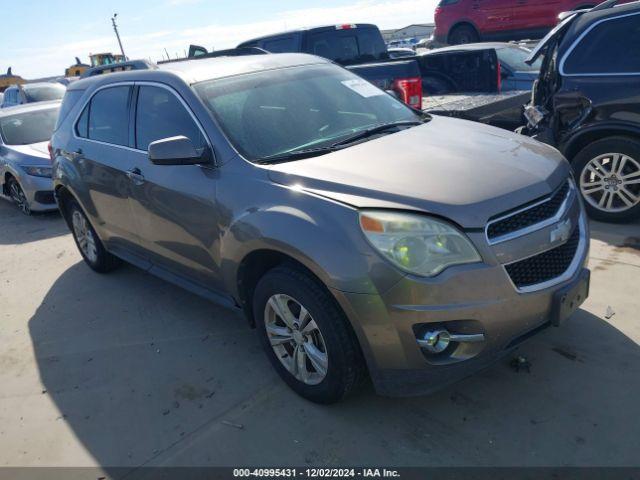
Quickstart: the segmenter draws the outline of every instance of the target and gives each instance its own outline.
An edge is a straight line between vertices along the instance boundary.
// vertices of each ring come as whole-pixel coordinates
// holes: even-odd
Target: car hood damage
[[[271,181],[296,188],[359,208],[384,208],[420,211],[449,218],[466,229],[483,228],[490,218],[549,194],[569,175],[569,165],[557,150],[523,136],[476,123],[442,117],[434,117],[429,123],[384,136],[327,155],[270,166],[269,174]]]

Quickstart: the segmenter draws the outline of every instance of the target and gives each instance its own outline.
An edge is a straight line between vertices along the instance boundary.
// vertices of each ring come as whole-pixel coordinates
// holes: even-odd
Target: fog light
[[[427,331],[424,335],[422,340],[418,340],[419,345],[432,353],[439,353],[445,350],[449,346],[450,342],[450,335],[448,331],[443,329],[438,329],[440,330]]]
[[[483,342],[485,339],[484,334],[452,334],[445,329],[437,329],[435,330],[427,331],[422,337],[422,339],[418,339],[417,341],[420,347],[424,348],[431,353],[440,353],[447,349],[451,342],[470,343],[476,343]]]

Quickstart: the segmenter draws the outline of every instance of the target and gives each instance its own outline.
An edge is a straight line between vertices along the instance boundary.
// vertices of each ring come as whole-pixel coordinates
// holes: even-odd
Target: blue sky
[[[264,0],[104,0],[100,1],[84,0],[23,0],[11,2],[11,19],[3,21],[0,43],[0,72],[12,65],[14,72],[28,78],[63,74],[65,68],[73,63],[76,55],[86,62],[90,53],[108,51],[117,52],[118,48],[110,21],[112,14],[116,11],[126,54],[131,58],[161,59],[165,47],[172,56],[185,50],[191,42],[219,49],[232,47],[248,38],[285,29],[324,24],[365,22],[374,23],[383,28],[401,27],[413,23],[432,22],[436,0],[326,0],[322,1]]]

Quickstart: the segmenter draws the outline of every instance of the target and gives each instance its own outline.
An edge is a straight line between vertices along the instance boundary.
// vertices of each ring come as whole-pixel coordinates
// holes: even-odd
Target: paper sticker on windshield
[[[364,80],[360,79],[354,79],[350,80],[342,81],[341,83],[350,89],[362,96],[366,98],[375,96],[384,95],[385,93],[381,90]]]

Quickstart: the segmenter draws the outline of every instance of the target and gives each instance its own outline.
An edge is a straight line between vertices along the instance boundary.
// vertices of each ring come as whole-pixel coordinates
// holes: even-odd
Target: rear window
[[[0,118],[0,134],[5,145],[25,145],[43,142],[49,140],[52,134],[58,113],[58,107],[53,109],[22,113]]]
[[[23,89],[28,103],[35,102],[57,100],[62,99],[65,93],[66,89],[65,87],[59,84],[50,84],[52,85],[33,87],[26,87]]]
[[[571,75],[608,74],[640,74],[640,14],[635,14],[624,17],[608,20],[594,27],[579,43],[564,61],[563,73]]]
[[[353,29],[335,30],[330,30],[313,33],[309,36],[308,54],[309,53],[333,60],[343,65],[347,65],[359,62],[382,60],[387,58],[386,47],[382,38],[378,30],[370,28],[351,28]]]

